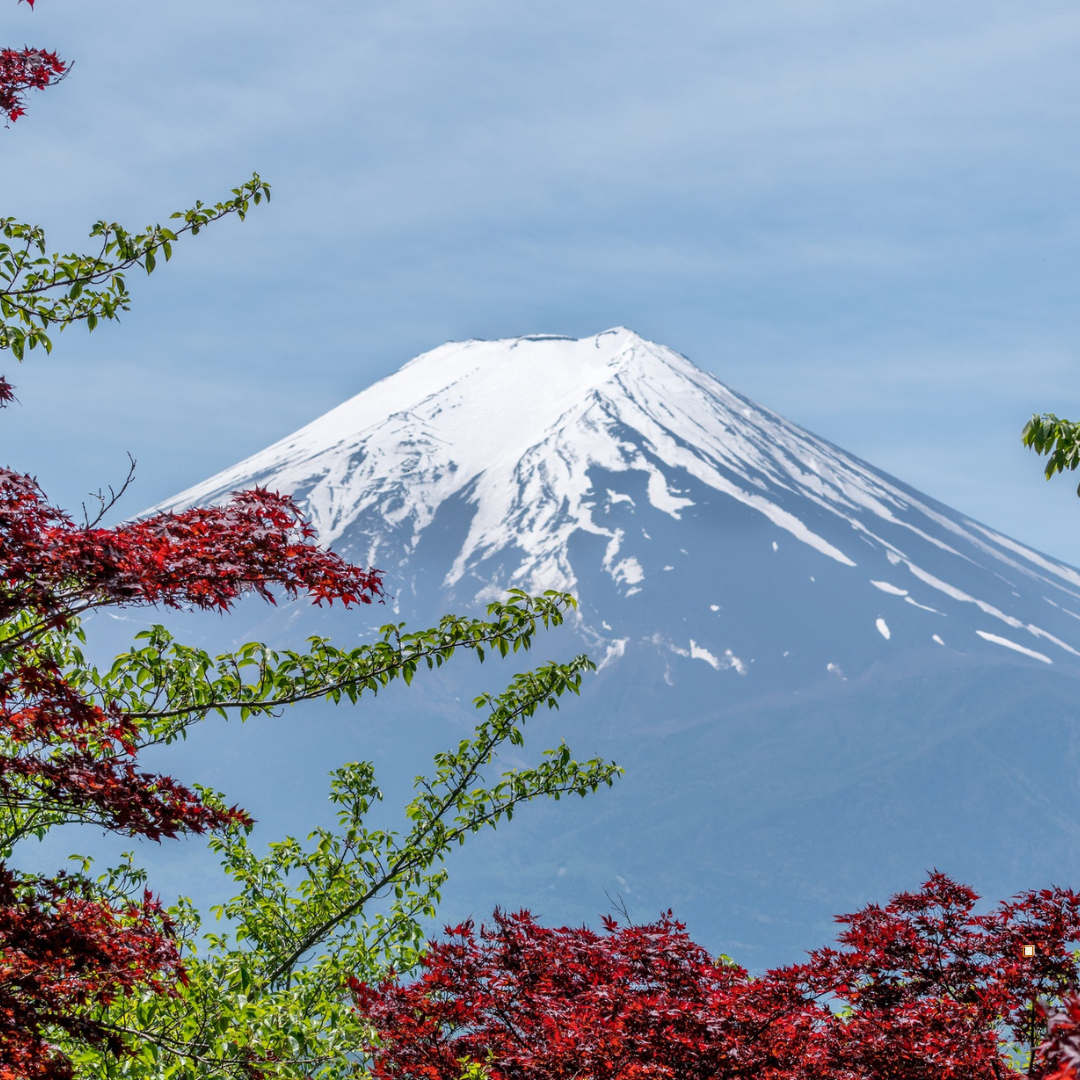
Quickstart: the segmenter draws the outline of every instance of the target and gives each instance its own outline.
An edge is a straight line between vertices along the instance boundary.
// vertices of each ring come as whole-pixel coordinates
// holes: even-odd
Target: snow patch
[[[624,534],[621,529],[616,529],[607,544],[602,565],[604,570],[608,572],[616,584],[624,584],[635,585],[644,580],[644,572],[636,558],[631,556],[623,559],[617,563],[613,562],[620,550]]]
[[[883,618],[878,617],[876,621],[875,625],[879,633],[887,640],[891,639],[891,631]]]
[[[932,640],[940,645],[944,646],[945,644],[942,638],[937,634],[932,635]]]
[[[992,530],[986,528],[974,522],[968,522],[971,526],[977,529],[994,542],[1026,559],[1042,569],[1052,573],[1075,586],[1080,586],[1080,574],[1070,567],[1045,558],[1032,550]]]
[[[684,648],[664,639],[663,635],[658,633],[653,635],[649,640],[656,646],[665,646],[673,653],[684,658],[704,660],[717,671],[733,669],[740,675],[747,674],[748,666],[728,648],[719,658],[691,638],[688,649]]]
[[[1005,647],[1048,664],[1054,663],[1050,658],[1041,653],[1027,648],[1003,637],[980,630],[976,630],[976,634],[985,640]]]
[[[647,485],[647,491],[651,505],[657,509],[664,511],[677,520],[681,519],[680,511],[686,507],[695,505],[693,500],[676,496],[669,488],[665,478],[659,470],[654,468],[650,470]]]
[[[702,647],[697,645],[691,638],[689,651],[675,646],[671,646],[672,651],[681,656],[705,660],[716,670],[724,670],[733,669],[740,675],[746,675],[748,670],[747,665],[729,649],[725,650],[723,656],[718,658]]]
[[[905,602],[906,602],[922,610],[924,610],[941,615],[944,615],[944,613],[932,607],[919,603],[909,596],[905,597]]]
[[[1032,624],[1024,624],[1021,620],[1006,614],[990,604],[969,595],[958,588],[943,581],[912,563],[905,560],[907,566],[916,577],[954,599],[964,602],[975,604],[981,611],[996,618],[1017,629],[1025,629],[1034,636],[1047,639],[1073,655],[1080,656],[1080,652],[1048,632]],[[1032,653],[1041,658],[1042,654]]]
[[[900,596],[908,596],[908,590],[903,589],[883,581],[871,580],[870,583],[880,590],[891,595]]]

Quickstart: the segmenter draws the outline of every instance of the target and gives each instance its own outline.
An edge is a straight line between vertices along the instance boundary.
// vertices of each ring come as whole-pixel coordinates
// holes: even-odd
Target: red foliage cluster
[[[976,892],[935,873],[918,893],[899,893],[884,908],[873,905],[838,920],[847,927],[839,936],[840,949],[816,950],[803,968],[809,989],[838,997],[851,1007],[851,1016],[842,1024],[834,1023],[820,1034],[830,1066],[837,1076],[992,1077],[1010,1076],[999,1045],[1002,1035],[1034,1052],[1041,1023],[1033,1004],[1044,996],[1058,1001],[1076,989],[1076,961],[1067,946],[1080,940],[1080,896],[1070,890],[1052,889],[1026,892],[984,914],[975,914]]]
[[[432,1080],[459,1080],[465,1062],[485,1066],[493,1080],[643,1080],[647,1078],[808,1080],[993,1080],[1024,1075],[1072,1080],[1072,1074],[1054,1069],[1080,1059],[1080,1006],[1068,997],[1075,988],[1076,965],[1066,946],[1080,937],[1080,895],[1057,889],[1026,893],[984,915],[974,914],[975,893],[935,873],[919,892],[898,894],[889,904],[841,917],[839,948],[814,951],[806,962],[754,976],[730,962],[714,962],[669,914],[652,925],[620,927],[605,919],[605,931],[542,928],[525,912],[510,916],[496,910],[493,923],[476,934],[470,922],[447,931],[448,939],[431,945],[415,983],[352,984],[358,1009],[372,1024],[377,1038],[370,1048],[374,1076]],[[1035,1054],[1044,1019],[1033,1003],[1042,998],[1066,1002],[1065,1010],[1049,1015],[1050,1040]],[[1021,1073],[1002,1040],[1031,1057],[1031,1072]],[[1023,945],[1035,946],[1035,957],[1025,957]]]
[[[0,111],[10,123],[25,113],[24,103],[26,91],[34,89],[43,89],[61,80],[68,70],[68,66],[56,53],[36,48],[25,47],[21,49],[0,48]],[[34,0],[26,0],[29,6],[33,8]]]
[[[53,635],[69,631],[78,615],[103,606],[153,605],[228,610],[243,593],[253,592],[273,602],[272,587],[319,602],[370,603],[382,593],[379,573],[352,566],[314,543],[313,531],[288,498],[258,490],[238,494],[224,507],[163,514],[108,530],[78,523],[47,502],[33,479],[0,468],[0,788],[0,808],[65,821],[89,819],[114,832],[154,839],[204,831],[247,819],[243,811],[206,805],[197,793],[169,778],[138,769],[139,725],[115,705],[102,708],[71,681],[55,651]],[[43,1034],[50,1025],[87,1038],[101,1036],[88,1014],[136,985],[164,991],[181,974],[168,923],[149,899],[137,910],[70,893],[70,879],[16,876],[0,861],[0,1078],[62,1079],[68,1065],[50,1052]]]
[[[79,527],[66,514],[47,503],[34,479],[0,468],[0,618],[30,611],[49,627],[61,626],[74,614],[110,604],[162,604],[166,606],[226,610],[244,593],[253,591],[273,602],[270,586],[276,585],[292,596],[305,592],[314,602],[368,603],[381,592],[378,573],[352,566],[314,543],[314,532],[289,498],[259,489],[236,494],[227,506],[158,515],[114,529]]]
[[[0,114],[4,114],[8,121],[14,121],[25,114],[24,100],[26,91],[33,89],[43,89],[60,81],[68,70],[68,66],[56,53],[36,48],[24,47],[20,49],[0,48]]]
[[[138,767],[137,726],[115,708],[107,711],[90,702],[70,685],[54,661],[31,646],[0,677],[0,728],[5,744],[0,755],[0,806],[32,805],[43,812],[58,812],[68,820],[94,820],[110,830],[154,840],[186,833],[199,833],[234,822],[247,822],[246,814],[235,808],[225,811],[204,805],[198,795],[169,777],[142,772]]]
[[[69,683],[40,638],[47,630],[64,630],[78,614],[106,605],[158,604],[227,610],[243,592],[253,591],[272,601],[271,584],[295,595],[303,590],[316,602],[370,603],[381,592],[379,574],[350,565],[313,542],[312,532],[289,499],[263,491],[241,492],[228,506],[160,515],[114,529],[82,527],[45,501],[35,481],[0,468],[0,620],[18,616],[24,621],[0,644],[0,731],[5,736],[0,761],[0,803],[33,784],[35,805],[93,817],[108,828],[155,839],[220,826],[242,815],[207,808],[194,793],[167,777],[151,776],[136,769],[137,726],[117,709],[102,709]]]
[[[82,882],[63,877],[27,883],[4,868],[0,873],[0,988],[0,1080],[63,1080],[71,1075],[70,1063],[47,1048],[46,1033],[48,1026],[92,1043],[105,1043],[119,1052],[120,1046],[114,1035],[92,1016],[93,1007],[104,1005],[137,986],[166,994],[183,975],[175,943],[169,938],[170,921],[148,893],[140,903],[114,907],[86,896]]]
[[[92,816],[108,828],[153,839],[220,826],[241,815],[238,811],[221,812],[204,806],[194,793],[167,777],[151,776],[136,769],[137,726],[117,709],[104,710],[71,685],[40,639],[46,630],[64,630],[78,614],[107,605],[160,604],[227,610],[241,594],[251,590],[272,601],[271,584],[294,596],[303,590],[316,602],[370,603],[381,592],[379,574],[350,565],[314,543],[312,532],[289,499],[263,491],[243,492],[225,507],[159,515],[114,529],[82,527],[46,502],[34,480],[0,468],[0,619],[23,618],[21,629],[11,630],[0,646],[0,730],[5,738],[0,760],[0,804],[33,785],[35,805]]]
[[[1063,1002],[1060,1008],[1049,1011],[1045,1009],[1040,1010],[1046,1016],[1047,1038],[1042,1047],[1043,1059],[1056,1065],[1055,1071],[1047,1076],[1046,1080],[1077,1080],[1080,1075],[1080,996],[1071,996]]]
[[[447,931],[450,940],[432,945],[423,960],[425,971],[417,982],[404,986],[390,979],[377,987],[353,983],[358,1009],[373,1022],[381,1044],[374,1053],[373,1076],[459,1080],[463,1061],[488,1065],[493,1080],[560,1080],[578,1077],[602,1080],[672,1077],[700,1080],[737,1075],[769,1077],[769,1070],[796,1065],[800,1048],[825,1011],[805,1001],[796,983],[761,985],[736,965],[714,963],[705,950],[693,943],[669,913],[653,925],[620,927],[607,917],[603,936],[584,928],[541,928],[526,911],[510,916],[496,909],[493,924],[475,935],[471,921]]]

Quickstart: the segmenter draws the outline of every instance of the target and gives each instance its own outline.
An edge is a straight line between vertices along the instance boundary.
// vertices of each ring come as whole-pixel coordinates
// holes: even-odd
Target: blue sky
[[[275,186],[272,205],[181,245],[171,265],[147,281],[131,280],[136,303],[122,325],[65,333],[51,358],[4,366],[22,401],[0,424],[3,462],[36,475],[66,505],[123,476],[126,450],[139,459],[139,485],[122,509],[133,514],[277,439],[445,339],[553,332],[585,335],[621,323],[681,351],[729,384],[968,514],[1074,563],[1080,563],[1080,505],[1068,480],[1047,486],[1017,435],[1033,409],[1080,417],[1080,147],[1080,9],[1064,3],[770,0],[551,0],[543,5],[512,0],[229,0],[39,0],[36,10],[4,0],[0,31],[4,44],[41,44],[76,62],[67,82],[31,100],[28,115],[0,134],[0,213],[44,224],[58,244],[73,248],[98,217],[140,227],[199,197],[213,202],[256,169]]]

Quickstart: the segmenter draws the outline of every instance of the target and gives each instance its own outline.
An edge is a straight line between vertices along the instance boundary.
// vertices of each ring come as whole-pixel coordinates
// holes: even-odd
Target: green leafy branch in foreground
[[[172,256],[172,244],[184,234],[197,235],[203,228],[231,214],[243,221],[251,206],[270,199],[270,186],[255,173],[249,181],[231,191],[233,197],[209,207],[198,201],[189,209],[170,215],[181,223],[172,228],[152,224],[142,232],[132,233],[119,224],[97,221],[90,231],[89,238],[101,242],[96,254],[49,254],[43,228],[18,222],[15,218],[0,218],[0,349],[10,349],[20,362],[27,350],[40,346],[51,352],[50,326],[62,329],[81,321],[92,331],[102,319],[113,320],[130,307],[124,272],[136,266],[149,274],[154,271],[160,254],[167,262]]]
[[[366,690],[374,694],[397,678],[409,685],[419,667],[438,668],[461,648],[473,651],[482,663],[489,649],[503,656],[529,649],[539,627],[558,627],[576,603],[571,596],[552,591],[534,598],[519,590],[509,590],[507,601],[489,604],[485,620],[447,614],[436,628],[403,634],[404,623],[383,625],[379,641],[345,650],[320,637],[308,638],[308,651],[273,650],[260,643],[248,643],[232,653],[217,655],[179,644],[159,625],[136,636],[146,644],[118,657],[109,672],[88,669],[80,689],[121,710],[145,725],[143,744],[169,743],[211,713],[237,712],[241,719],[275,713],[284,706],[323,697],[337,704],[344,698],[355,704]]]
[[[334,771],[330,798],[340,808],[338,828],[314,830],[306,844],[292,838],[270,845],[269,854],[259,857],[240,827],[210,842],[241,891],[216,911],[232,930],[207,936],[201,954],[194,940],[200,921],[189,905],[172,911],[186,929],[188,982],[173,998],[150,995],[117,1005],[107,1019],[110,1028],[129,1041],[135,1055],[115,1060],[85,1049],[72,1055],[86,1075],[149,1078],[277,1078],[335,1080],[358,1073],[357,1049],[365,1043],[366,1028],[352,1008],[348,987],[350,978],[372,979],[391,967],[404,971],[415,965],[424,932],[420,920],[433,918],[447,871],[441,866],[445,854],[472,834],[513,814],[518,805],[541,796],[585,795],[613,782],[620,771],[612,762],[574,761],[566,744],[544,752],[536,766],[504,771],[493,784],[484,783],[483,772],[501,748],[523,743],[523,723],[541,706],[556,707],[564,692],[578,693],[582,674],[594,666],[582,656],[567,664],[552,663],[516,676],[505,693],[478,697],[476,707],[490,710],[471,737],[435,757],[433,774],[416,778],[416,795],[405,809],[405,832],[367,828],[364,821],[380,797],[371,763],[353,763]]]
[[[172,743],[211,713],[248,717],[275,714],[287,705],[318,699],[356,703],[364,692],[374,693],[398,678],[409,684],[419,667],[440,668],[459,648],[474,652],[482,663],[489,649],[503,656],[529,649],[539,627],[558,627],[575,604],[572,597],[552,591],[536,598],[514,589],[506,601],[489,604],[486,620],[447,615],[436,628],[403,634],[403,624],[383,626],[380,640],[351,649],[341,649],[322,638],[310,638],[307,651],[275,651],[255,642],[218,656],[176,642],[164,627],[157,626],[136,636],[144,645],[119,656],[106,673],[87,665],[75,637],[82,633],[75,628],[37,638],[40,655],[62,669],[75,689],[110,715],[122,715],[138,723],[138,748]],[[0,806],[0,850],[8,851],[26,835],[44,836],[50,829],[69,823],[98,823],[94,805],[73,805],[70,800],[53,800],[39,782],[24,782],[10,776],[5,797]],[[0,674],[4,672],[5,640],[20,636],[23,619],[0,621]],[[209,806],[225,805],[214,792],[202,792]]]
[[[1024,428],[1021,436],[1024,445],[1035,450],[1037,454],[1049,457],[1044,472],[1048,481],[1057,473],[1076,470],[1080,465],[1080,424],[1058,418],[1054,413],[1034,415]],[[1080,497],[1080,485],[1076,491]]]
[[[376,978],[388,969],[407,970],[416,964],[425,921],[433,918],[446,875],[443,860],[449,851],[486,826],[493,827],[532,798],[588,794],[613,783],[619,767],[597,759],[578,763],[564,743],[542,753],[536,763],[485,776],[501,751],[524,744],[524,724],[541,707],[555,708],[566,692],[577,694],[592,661],[582,655],[565,664],[550,662],[516,676],[501,695],[482,694],[474,703],[487,713],[467,739],[435,756],[430,774],[418,777],[400,829],[375,828],[369,820],[381,797],[370,762],[350,763],[332,773],[331,799],[338,809],[338,826],[314,830],[304,842],[288,836],[261,854],[249,843],[249,829],[236,825],[210,841],[239,892],[215,911],[227,929],[201,937],[201,918],[188,900],[170,910],[182,942],[187,981],[170,996],[149,992],[114,1002],[100,1019],[131,1051],[117,1058],[93,1046],[58,1043],[75,1063],[77,1077],[171,1080],[336,1080],[357,1074],[367,1033],[352,1007],[348,980]],[[314,638],[310,653],[276,652],[254,645],[217,657],[176,644],[158,627],[142,638],[150,643],[120,658],[107,674],[86,669],[83,683],[107,707],[137,711],[147,743],[170,742],[211,711],[250,717],[316,697],[356,701],[362,693],[440,666],[460,649],[504,655],[529,647],[539,626],[558,626],[575,601],[557,592],[534,598],[517,591],[506,602],[489,605],[487,620],[446,617],[436,629],[404,634],[400,625],[383,627],[381,640],[346,652]]]

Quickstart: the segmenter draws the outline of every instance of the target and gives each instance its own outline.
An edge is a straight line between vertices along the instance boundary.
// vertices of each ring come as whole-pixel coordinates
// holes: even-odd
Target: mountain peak
[[[216,499],[254,476],[272,475],[285,466],[291,474],[298,464],[363,443],[389,424],[399,432],[404,423],[453,448],[455,471],[465,484],[497,458],[549,430],[567,410],[625,370],[651,360],[674,359],[689,367],[686,360],[620,326],[583,340],[554,335],[534,335],[513,339],[452,341],[420,355],[393,373],[284,439],[169,501],[170,507]],[[342,527],[320,522],[324,538],[330,542],[339,535]]]
[[[519,490],[524,479],[520,465],[529,459],[548,482],[568,452],[583,467],[619,454],[610,437],[597,439],[601,427],[625,413],[633,398],[671,397],[660,412],[683,411],[680,403],[724,390],[718,382],[672,351],[619,326],[582,340],[556,335],[532,335],[514,339],[448,343],[414,358],[400,369],[293,434],[154,509],[172,509],[218,501],[242,486],[265,484],[302,499],[323,542],[334,543],[365,510],[378,503],[394,526],[413,516],[414,541],[443,501],[474,485],[481,526],[463,560],[477,547],[502,547],[490,528],[509,511],[521,526],[520,501],[507,485]],[[581,469],[567,468],[557,491],[542,480],[548,500],[570,501],[573,519],[585,524],[580,502],[589,487]],[[517,576],[532,587],[573,585],[573,573],[565,564],[538,578],[539,567]],[[653,467],[650,494],[655,504],[677,515],[680,502]],[[583,458],[570,446],[590,434]],[[378,545],[368,554],[378,558]]]

